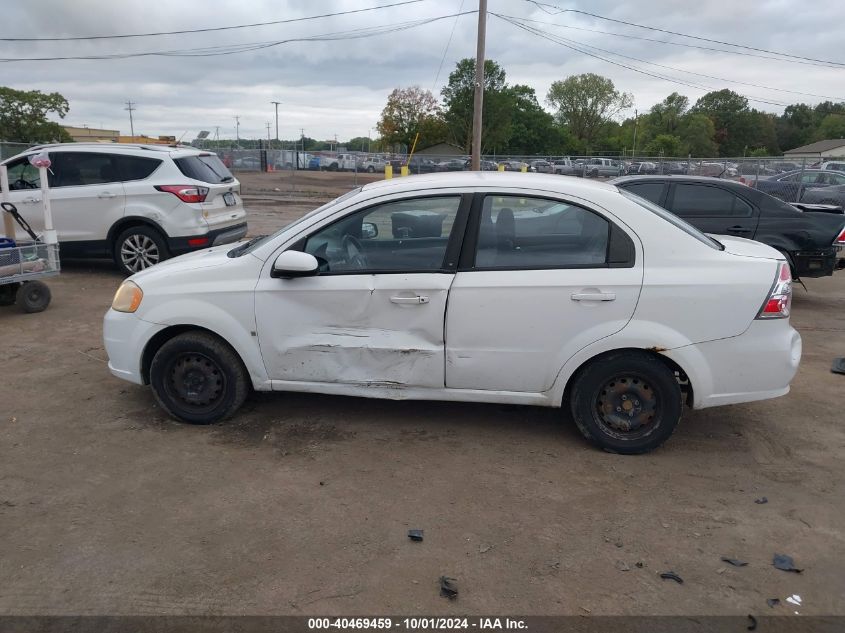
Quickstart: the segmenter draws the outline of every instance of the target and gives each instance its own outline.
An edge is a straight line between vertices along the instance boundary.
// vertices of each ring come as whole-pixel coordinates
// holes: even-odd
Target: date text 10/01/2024
[[[470,629],[485,630],[522,630],[527,629],[526,623],[520,619],[492,617],[465,618],[423,617],[404,618],[396,620],[389,618],[371,618],[359,617],[355,618],[308,618],[308,630],[348,629],[361,629],[388,630],[393,629],[425,631],[430,630]]]

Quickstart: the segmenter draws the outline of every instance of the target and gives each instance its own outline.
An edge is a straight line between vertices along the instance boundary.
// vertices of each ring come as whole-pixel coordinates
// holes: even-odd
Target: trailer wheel
[[[25,313],[35,313],[43,311],[47,308],[51,300],[51,293],[49,287],[41,281],[30,281],[22,284],[17,293],[16,302]]]

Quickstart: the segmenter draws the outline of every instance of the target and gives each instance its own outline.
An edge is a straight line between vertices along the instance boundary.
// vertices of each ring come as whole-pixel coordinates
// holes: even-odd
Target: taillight
[[[839,235],[834,241],[834,245],[845,246],[845,229],[843,229],[841,233]]]
[[[192,185],[156,185],[155,189],[162,192],[167,192],[176,196],[182,201],[188,203],[201,203],[205,201],[209,191],[207,187],[196,186]]]
[[[780,262],[776,278],[771,290],[766,300],[758,313],[757,319],[765,319],[788,318],[790,313],[792,294],[792,275],[789,265],[785,262]]]

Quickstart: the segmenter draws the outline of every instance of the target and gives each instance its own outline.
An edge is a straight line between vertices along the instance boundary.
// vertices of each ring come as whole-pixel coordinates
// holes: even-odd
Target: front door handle
[[[571,294],[571,299],[574,301],[613,301],[617,298],[615,293],[609,293],[597,292],[595,293],[575,293]]]
[[[118,195],[107,191],[105,191],[98,194],[98,198],[105,199],[115,198]]]
[[[728,232],[734,234],[749,234],[753,231],[751,229],[740,226],[734,226],[727,229]]]
[[[401,305],[416,305],[425,304],[429,302],[429,296],[424,296],[417,295],[415,296],[396,296],[390,297],[390,302]]]
[[[30,197],[22,200],[21,202],[25,204],[33,204],[42,202],[41,198]]]

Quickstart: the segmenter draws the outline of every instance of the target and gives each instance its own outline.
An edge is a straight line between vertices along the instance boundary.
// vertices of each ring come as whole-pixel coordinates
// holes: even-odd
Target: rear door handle
[[[31,197],[30,198],[26,198],[22,200],[22,203],[27,204],[32,204],[39,203],[43,200],[41,198],[37,198]]]
[[[390,301],[395,304],[404,305],[416,305],[425,304],[429,302],[429,296],[424,296],[417,295],[412,297],[404,296],[394,296],[390,298]]]
[[[118,195],[107,191],[105,191],[98,194],[98,198],[105,199],[115,198]]]
[[[734,234],[749,234],[753,231],[751,229],[739,226],[734,226],[727,229],[728,232]]]
[[[613,301],[617,298],[615,293],[600,293],[575,293],[571,294],[571,299],[574,301]]]

